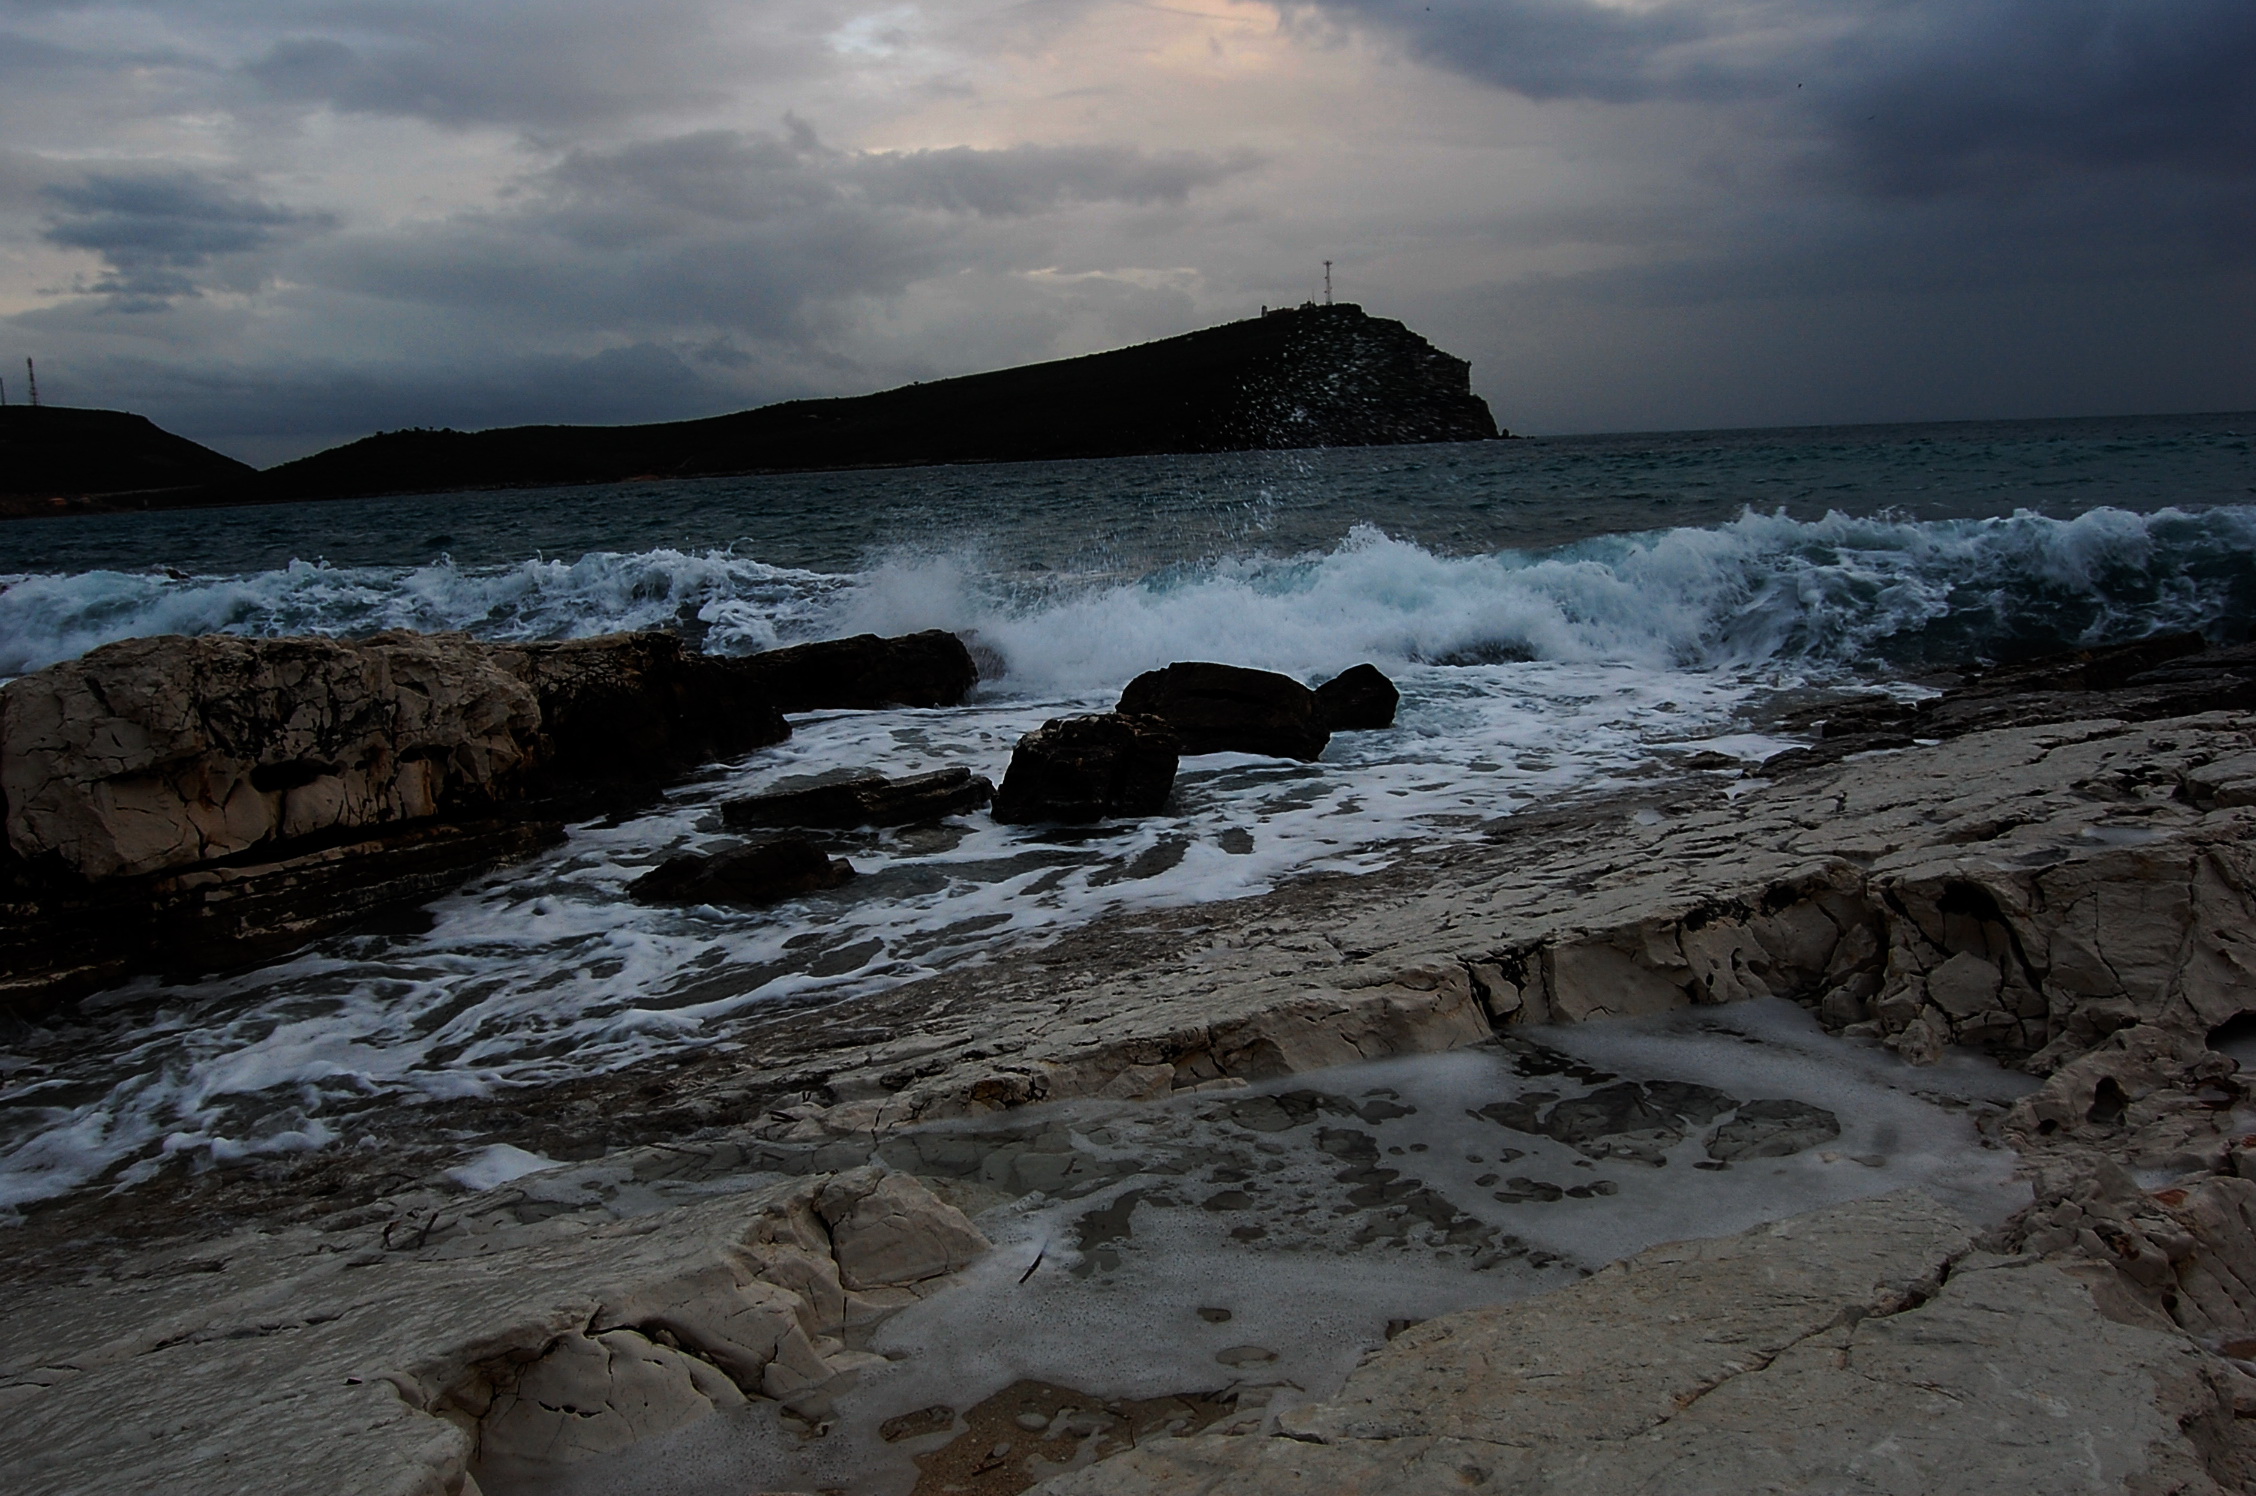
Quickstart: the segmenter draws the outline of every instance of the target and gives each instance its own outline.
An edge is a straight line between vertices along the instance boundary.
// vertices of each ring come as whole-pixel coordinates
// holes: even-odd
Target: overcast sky
[[[0,377],[20,400],[23,356],[36,356],[48,400],[129,409],[265,463],[385,427],[668,418],[990,368],[1169,335],[1314,295],[1330,257],[1341,293],[1473,360],[1475,385],[1511,428],[1542,432],[2256,408],[2256,0],[1032,0],[174,0],[136,5],[0,0]]]

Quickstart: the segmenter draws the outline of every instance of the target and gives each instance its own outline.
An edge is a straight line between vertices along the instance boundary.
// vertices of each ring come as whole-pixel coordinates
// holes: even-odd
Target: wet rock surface
[[[978,681],[978,669],[964,643],[950,632],[929,630],[899,637],[868,635],[777,648],[756,655],[726,659],[721,668],[738,689],[760,693],[783,712],[872,708],[890,705],[933,707],[957,705]]]
[[[1175,734],[1185,754],[1240,752],[1309,760],[1321,755],[1329,732],[1320,722],[1317,696],[1298,681],[1277,673],[1208,662],[1181,662],[1137,676],[1124,688],[1116,712],[1158,718]]]
[[[1173,785],[1180,745],[1171,728],[1156,718],[1113,713],[1051,720],[1019,741],[991,810],[996,820],[1007,823],[1047,821],[1085,823],[1113,817],[1155,815],[1164,810]]]
[[[1316,721],[1327,733],[1384,729],[1393,726],[1400,694],[1390,679],[1368,662],[1353,667],[1314,688]]]
[[[1658,1246],[1552,1296],[1447,1317],[1405,1330],[1356,1371],[1339,1397],[1284,1413],[1276,1435],[1213,1436],[1157,1443],[1041,1487],[1052,1496],[1128,1493],[1450,1491],[1474,1487],[1517,1492],[1916,1490],[2230,1491],[2247,1488],[2246,1442],[2233,1433],[2237,1374],[2178,1337],[2109,1321],[2075,1280],[2042,1263],[1980,1254],[1967,1227],[1917,1193],[1828,1209],[1721,1240]]]
[[[938,631],[893,640],[866,636],[734,660],[697,654],[671,633],[643,632],[547,643],[487,645],[461,635],[379,634],[363,640],[159,637],[119,643],[0,686],[0,783],[7,815],[0,884],[10,926],[0,938],[0,1012],[30,1018],[141,971],[187,974],[268,961],[313,939],[399,917],[476,873],[554,843],[559,822],[607,810],[630,814],[688,768],[783,741],[790,730],[778,707],[958,701],[977,676],[961,641]],[[966,809],[982,792],[967,774],[959,781],[885,785],[858,796],[866,820],[889,823]]]
[[[871,772],[801,789],[783,790],[724,802],[721,808],[723,823],[732,827],[835,827],[904,825],[972,811],[989,804],[996,792],[992,782],[960,766],[892,780]]]
[[[1745,1190],[1779,1170],[1887,1184],[1900,1155],[1830,1091],[1628,1068],[1596,1046],[1635,1027],[1584,1020],[1796,1010],[1840,1034],[1833,1053],[1947,1077],[1970,1047],[2018,1065],[2033,1089],[1984,1124],[2033,1165],[2034,1200],[1994,1227],[1857,1204],[1674,1250],[1493,1313],[1388,1309],[1410,1320],[1343,1395],[1293,1413],[1295,1438],[1210,1433],[1134,1450],[1058,1479],[1058,1490],[1465,1489],[1467,1465],[1501,1490],[1824,1489],[1864,1477],[1826,1462],[1893,1441],[1889,1480],[1963,1468],[1968,1489],[2179,1489],[2244,1490],[2245,1356],[2256,1347],[2256,1182],[2242,1140],[2256,1131],[2238,1062],[2209,1044],[2249,1013],[2256,811],[2232,790],[2255,747],[2244,717],[2216,714],[2139,724],[2104,718],[1968,736],[1765,781],[1669,788],[1645,799],[1498,823],[1488,845],[1423,853],[1389,874],[1303,882],[1269,899],[1119,920],[1048,948],[748,1034],[743,1050],[505,1102],[549,1156],[613,1154],[614,1199],[666,1211],[762,1150],[799,1150],[807,1168],[851,1167],[878,1145],[967,1149],[961,1166],[917,1169],[982,1212],[1032,1178],[1093,1232],[1018,1238],[989,1257],[1014,1292],[1132,1277],[1183,1240],[1330,1242],[1343,1261],[1449,1262],[1465,1273],[1575,1276],[1575,1230],[1669,1186]],[[312,1183],[337,1224],[374,1209],[398,1237],[472,1253],[459,1206],[366,1182],[373,1163],[318,1158],[197,1181],[136,1209],[139,1231],[173,1230],[182,1246],[83,1246],[95,1207],[60,1209],[22,1229],[9,1396],[49,1401],[73,1380],[50,1363],[101,1315],[80,1283],[103,1270],[149,1305],[157,1266],[211,1255],[222,1213],[310,1236]],[[1102,1141],[983,1148],[950,1130],[1036,1125],[1028,1104],[1070,1098],[1121,1105],[1169,1097],[1243,1136],[1170,1154],[1137,1141],[1130,1160],[1191,1159],[1179,1175],[1116,1173]],[[1509,1088],[1442,1110],[1391,1084],[1226,1088],[1364,1059],[1460,1048],[1545,1023],[1577,1024]],[[1203,1292],[1182,1333],[1291,1354],[1248,1305]],[[1680,1128],[1660,1170],[1627,1155],[1600,1159],[1544,1130],[1555,1108],[1634,1081],[1638,1089],[1566,1113],[1580,1142],[1600,1147]],[[1474,1397],[1455,1344],[1523,1382],[1571,1369],[1588,1397]],[[36,1449],[61,1451],[99,1425],[44,1401]],[[1528,1243],[1529,1257],[1469,1266],[1498,1244],[1449,1239],[1458,1216]],[[488,1232],[584,1215],[526,1193]],[[1740,1103],[1699,1122],[1657,1082],[1704,1087]],[[1499,1102],[1531,1106],[1526,1128],[1466,1114]],[[1840,1136],[1771,1157],[1760,1149],[1821,1131],[1830,1111]],[[1749,1307],[1771,1264],[1802,1286]],[[451,1128],[502,1114],[472,1099],[448,1107]],[[224,1337],[197,1342],[216,1363],[257,1347]],[[227,1361],[228,1379],[202,1388],[258,1385],[248,1362]],[[2115,1462],[2090,1472],[2087,1430]],[[1757,1319],[1785,1337],[1734,1337]]]
[[[854,869],[844,859],[833,859],[816,845],[797,838],[779,838],[716,854],[687,854],[670,858],[629,885],[628,894],[639,902],[671,904],[714,903],[752,907],[773,903],[801,894],[837,887],[855,877]]]

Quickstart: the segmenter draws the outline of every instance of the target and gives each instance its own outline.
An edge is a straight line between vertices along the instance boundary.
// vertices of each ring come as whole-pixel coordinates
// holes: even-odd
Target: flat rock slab
[[[1967,1227],[1924,1196],[1908,1192],[1799,1216],[1725,1239],[1655,1247],[1557,1294],[1433,1320],[1401,1334],[1356,1371],[1338,1398],[1285,1412],[1277,1435],[1213,1435],[1156,1443],[1036,1488],[1046,1496],[1490,1492],[1529,1496],[1739,1493],[2225,1492],[2203,1456],[2198,1424],[2232,1418],[2226,1370],[2180,1337],[2108,1321],[2079,1282],[2039,1261],[1975,1255]]]
[[[916,1181],[865,1170],[809,1179],[621,1221],[568,1216],[521,1226],[505,1212],[454,1224],[428,1242],[413,1229],[239,1234],[142,1267],[141,1275],[15,1294],[0,1333],[0,1487],[15,1496],[319,1492],[326,1496],[459,1496],[477,1491],[471,1462],[504,1454],[568,1459],[611,1451],[759,1395],[787,1399],[814,1393],[869,1359],[839,1343],[847,1323],[869,1323],[984,1250],[985,1238]],[[485,1198],[538,1195],[537,1180]]]

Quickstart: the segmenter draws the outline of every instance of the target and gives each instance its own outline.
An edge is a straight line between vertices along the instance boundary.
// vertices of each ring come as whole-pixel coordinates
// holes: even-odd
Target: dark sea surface
[[[93,1000],[68,1034],[27,1034],[0,1055],[0,1210],[78,1188],[291,1151],[371,1144],[403,1106],[542,1084],[684,1048],[724,1044],[741,1014],[869,991],[1116,911],[1247,895],[1313,869],[1356,873],[1527,807],[1632,784],[1699,750],[1755,760],[1785,744],[1761,731],[1757,706],[1781,688],[1863,685],[1910,691],[1921,669],[2190,628],[2239,642],[2256,608],[2256,414],[1564,438],[1445,446],[814,474],[28,521],[0,525],[0,677],[19,675],[121,638],[160,633],[357,634],[398,626],[522,640],[667,626],[726,653],[863,631],[957,629],[978,646],[989,676],[960,710],[811,713],[786,744],[695,776],[648,818],[576,829],[563,849],[439,901],[429,932],[341,937],[264,970],[174,986],[143,980]],[[1218,659],[1318,679],[1369,659],[1404,689],[1395,730],[1339,736],[1315,765],[1222,754],[1186,761],[1170,815],[1068,843],[978,817],[840,840],[863,876],[842,892],[763,911],[647,909],[624,899],[624,884],[667,854],[725,845],[716,800],[843,767],[906,772],[960,763],[1000,780],[1017,737],[1052,715],[1107,708],[1137,672],[1182,659]]]

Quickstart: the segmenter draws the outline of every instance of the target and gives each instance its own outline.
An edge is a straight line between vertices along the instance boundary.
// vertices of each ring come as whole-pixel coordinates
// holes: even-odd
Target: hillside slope
[[[1485,402],[1470,391],[1469,364],[1437,349],[1399,322],[1369,317],[1352,304],[1293,308],[1128,349],[910,386],[861,397],[794,401],[709,419],[620,427],[533,426],[484,431],[414,430],[384,433],[279,466],[213,494],[217,502],[275,501],[482,488],[508,488],[713,474],[1487,439],[1500,434]]]

